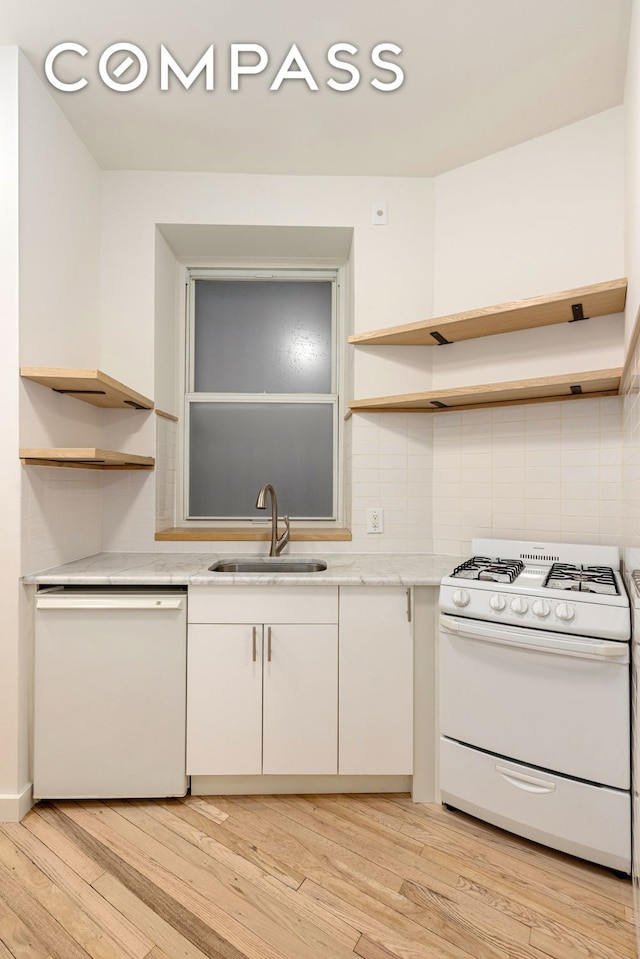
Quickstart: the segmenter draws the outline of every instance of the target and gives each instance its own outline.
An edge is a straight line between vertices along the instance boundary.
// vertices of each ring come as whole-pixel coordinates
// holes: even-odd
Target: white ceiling
[[[70,94],[50,90],[100,165],[106,169],[191,170],[248,173],[415,176],[432,176],[622,103],[631,0],[325,0],[321,5],[287,0],[123,0],[98,3],[87,0],[5,0],[0,6],[0,43],[21,46],[41,76],[46,55],[58,43],[72,40],[89,48],[86,58],[70,53],[58,60],[60,78],[70,80],[84,74],[90,82],[84,90]],[[149,74],[143,86],[129,93],[112,92],[98,79],[97,64],[102,51],[117,40],[138,45],[149,58]],[[159,46],[165,44],[187,74],[211,42],[216,49],[216,90],[205,92],[202,76],[189,91],[174,86],[160,93]],[[258,43],[265,47],[271,60],[263,74],[243,78],[239,92],[229,90],[229,44]],[[371,66],[370,50],[383,40],[400,45],[405,81],[394,93],[381,93],[370,87],[371,78],[392,79]],[[326,49],[341,40],[359,47],[354,62],[361,68],[362,80],[353,91],[337,93],[326,86],[328,78],[348,79],[326,62]],[[293,42],[297,44],[321,89],[312,93],[302,80],[285,81],[277,93],[268,89]],[[112,71],[125,58],[122,53],[110,62]]]

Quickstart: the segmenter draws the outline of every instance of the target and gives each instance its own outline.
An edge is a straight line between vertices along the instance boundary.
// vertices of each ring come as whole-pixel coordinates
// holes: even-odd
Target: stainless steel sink
[[[209,567],[209,571],[221,573],[256,573],[260,574],[305,573],[319,572],[327,569],[327,563],[321,560],[314,559],[309,561],[277,557],[266,557],[262,558],[256,558],[220,560]]]

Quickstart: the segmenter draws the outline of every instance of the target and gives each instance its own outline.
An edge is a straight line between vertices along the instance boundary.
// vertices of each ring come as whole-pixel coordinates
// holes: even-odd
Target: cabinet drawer
[[[189,588],[188,607],[188,622],[193,623],[303,623],[338,624],[338,587],[272,586],[243,586],[199,587]]]
[[[630,869],[631,837],[629,793],[595,785],[510,761],[489,753],[483,752],[442,737],[440,744],[440,772],[442,800],[463,811],[514,833],[582,858],[628,873]]]

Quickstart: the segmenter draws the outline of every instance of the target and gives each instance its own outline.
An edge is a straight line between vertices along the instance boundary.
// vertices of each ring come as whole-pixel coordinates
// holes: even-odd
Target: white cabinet
[[[264,627],[263,746],[263,774],[337,774],[338,650],[338,631],[336,625],[307,624],[303,626],[279,624]]]
[[[340,774],[363,775],[407,775],[413,772],[413,632],[411,620],[411,591],[403,587],[340,587],[339,769]]]
[[[337,588],[204,587],[190,593],[188,648],[187,768],[189,775],[330,774],[337,773],[338,593]]]
[[[262,758],[262,627],[242,624],[190,624],[188,632],[187,710],[187,773],[191,775],[224,774],[229,775],[260,774]]]

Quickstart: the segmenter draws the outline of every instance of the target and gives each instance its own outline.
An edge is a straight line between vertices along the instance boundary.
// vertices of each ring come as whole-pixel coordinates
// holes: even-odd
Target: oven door
[[[629,644],[484,622],[441,614],[439,654],[440,684],[440,731],[446,737],[514,760],[604,785],[622,789],[630,789],[630,768]]]

